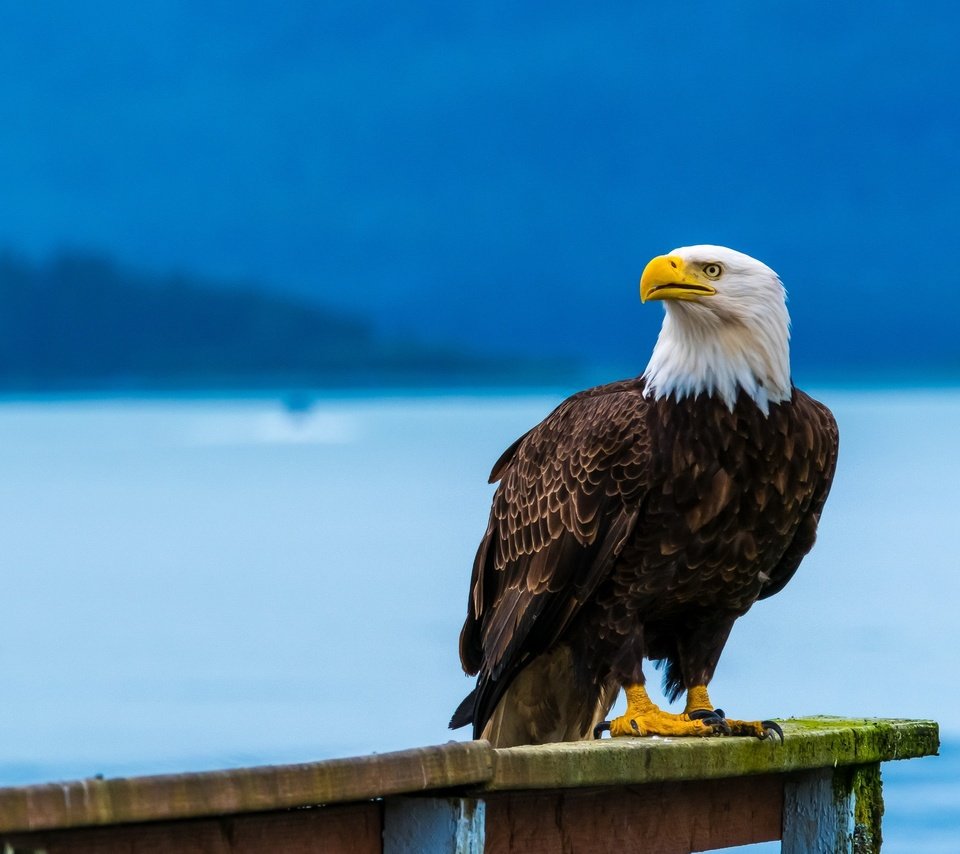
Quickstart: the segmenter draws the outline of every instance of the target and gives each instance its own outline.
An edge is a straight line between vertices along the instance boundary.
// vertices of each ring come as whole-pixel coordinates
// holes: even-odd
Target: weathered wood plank
[[[16,852],[42,851],[46,854],[224,854],[262,854],[266,852],[284,852],[288,854],[382,854],[381,830],[382,822],[381,803],[364,803],[354,805],[220,818],[83,828],[0,835],[0,851],[7,845]]]
[[[636,850],[678,854],[780,839],[783,802],[783,782],[776,777],[754,776],[733,780],[715,780],[653,784],[620,788],[489,794],[487,803],[486,854],[565,854],[574,850],[616,854]]]
[[[606,739],[602,742],[583,742],[512,748],[495,751],[494,777],[485,787],[490,790],[544,789],[684,780],[728,778],[767,773],[780,773],[824,767],[866,764],[936,754],[939,744],[938,725],[931,721],[810,719],[784,721],[785,742],[744,738],[671,739],[667,738]]]
[[[294,765],[239,769],[216,772],[100,780],[92,779],[67,783],[0,789],[0,831],[43,829],[162,820],[274,810],[285,808],[364,800],[394,794],[467,786],[488,780],[492,773],[492,750],[486,742],[450,743],[446,745],[363,757]]]

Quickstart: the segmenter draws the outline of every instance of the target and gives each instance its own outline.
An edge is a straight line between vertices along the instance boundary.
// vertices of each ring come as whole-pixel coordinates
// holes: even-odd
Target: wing
[[[759,599],[765,599],[779,592],[791,579],[805,556],[814,545],[821,514],[831,487],[836,467],[839,444],[838,425],[829,409],[800,390],[796,390],[795,406],[803,421],[804,431],[808,430],[811,437],[808,450],[802,458],[790,460],[791,464],[800,466],[800,472],[813,482],[810,504],[793,538],[760,594]]]
[[[470,702],[475,729],[479,731],[520,669],[556,642],[607,572],[634,526],[649,477],[650,448],[647,431],[647,405],[638,380],[589,389],[565,401],[544,421],[513,444],[495,465],[490,481],[501,480],[494,497],[489,522],[474,563],[468,612],[460,640],[461,661],[468,674],[480,673],[476,694]],[[467,724],[469,708],[461,708],[454,719]]]

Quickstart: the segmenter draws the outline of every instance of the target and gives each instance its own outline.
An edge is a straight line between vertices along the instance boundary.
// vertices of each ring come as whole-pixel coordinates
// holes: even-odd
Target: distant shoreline
[[[499,377],[462,381],[446,381],[440,378],[421,377],[414,381],[306,384],[274,383],[237,383],[213,384],[127,385],[45,388],[0,388],[0,404],[23,402],[142,401],[183,400],[210,401],[249,400],[254,401],[275,400],[283,402],[292,411],[309,408],[313,403],[322,401],[381,398],[496,397],[519,397],[536,395],[564,397],[584,388],[630,377],[629,373],[612,373],[593,371],[574,371],[569,378],[556,376],[516,381],[505,381]],[[809,376],[797,383],[806,390],[845,392],[960,392],[960,376],[898,380],[873,376],[861,377]]]

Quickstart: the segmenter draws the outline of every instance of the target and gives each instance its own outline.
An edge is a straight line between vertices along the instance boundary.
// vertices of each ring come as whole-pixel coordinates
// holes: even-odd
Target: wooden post
[[[784,799],[782,849],[783,854],[832,854],[837,851],[853,854],[879,854],[882,842],[881,821],[883,812],[882,787],[879,762],[867,765],[824,769],[806,773],[787,780],[784,786]]]
[[[433,854],[483,854],[485,847],[485,801],[472,798],[419,798],[394,798],[387,801],[385,806],[383,836],[383,854],[408,854],[412,852],[429,852]]]

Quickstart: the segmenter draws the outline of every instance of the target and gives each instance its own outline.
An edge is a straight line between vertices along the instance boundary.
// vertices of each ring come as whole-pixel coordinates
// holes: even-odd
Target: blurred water
[[[560,395],[542,393],[519,396],[331,398],[295,414],[273,400],[10,401],[0,405],[0,534],[4,596],[0,659],[5,701],[0,723],[0,785],[78,776],[168,772],[257,763],[300,761],[443,742],[451,737],[445,721],[471,684],[459,671],[456,648],[471,563],[492,494],[485,475],[503,448],[548,412]],[[960,694],[953,674],[960,565],[955,549],[960,391],[836,392],[818,392],[837,414],[842,434],[841,463],[816,548],[784,593],[757,606],[735,629],[710,692],[720,706],[753,717],[822,714],[936,718],[948,742],[942,758],[887,765],[887,851],[948,851],[960,843]]]

